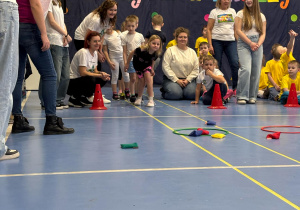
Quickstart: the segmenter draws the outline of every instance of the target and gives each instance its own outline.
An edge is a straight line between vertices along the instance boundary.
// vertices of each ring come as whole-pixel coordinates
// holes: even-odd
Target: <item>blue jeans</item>
[[[238,74],[237,97],[237,99],[246,100],[256,100],[257,98],[258,89],[260,77],[261,67],[263,55],[263,45],[261,45],[257,51],[252,51],[249,45],[244,42],[243,40],[239,39],[237,45],[240,67]],[[249,36],[248,38],[253,42],[257,43],[259,38],[258,34],[257,36]]]
[[[63,47],[55,45],[51,45],[50,48],[51,53],[54,65],[57,75],[57,100],[56,98],[57,103],[63,101],[66,95],[69,83],[70,77],[70,68],[69,51],[68,47]],[[40,80],[39,89],[39,97],[41,101],[42,105],[44,105],[42,95],[42,80]]]
[[[215,58],[218,62],[219,68],[224,74],[225,75],[224,71],[222,71],[222,61],[223,51],[227,57],[231,69],[232,85],[232,89],[236,89],[237,85],[238,77],[239,64],[239,60],[237,52],[237,46],[236,41],[226,41],[214,40],[213,38],[212,43],[214,50],[214,56]],[[227,74],[226,77],[228,78]]]
[[[22,115],[21,107],[22,97],[22,85],[24,77],[26,58],[27,54],[29,55],[33,63],[36,67],[41,76],[42,84],[42,95],[44,102],[45,108],[45,112],[47,116],[56,116],[56,82],[57,78],[56,73],[49,48],[47,51],[41,51],[42,43],[40,32],[36,24],[24,23],[20,23],[19,32],[19,66],[17,83],[13,93],[13,107],[12,111],[13,115]]]
[[[289,95],[289,91],[285,91],[285,93],[284,91],[280,98],[280,100],[281,104],[285,105],[287,102],[287,101]],[[297,96],[298,102],[299,105],[300,103],[300,95]]]
[[[0,158],[6,153],[7,148],[5,145],[5,138],[11,111],[13,102],[12,97],[12,93],[14,89],[16,82],[18,70],[18,53],[19,21],[18,6],[16,3],[8,2],[0,2],[0,62],[1,66],[0,75]]]
[[[195,98],[196,83],[196,79],[195,79],[188,84],[185,88],[183,88],[177,83],[170,80],[165,76],[164,76],[162,85],[163,89],[162,96],[164,99],[171,100],[179,100],[181,99],[194,100]]]

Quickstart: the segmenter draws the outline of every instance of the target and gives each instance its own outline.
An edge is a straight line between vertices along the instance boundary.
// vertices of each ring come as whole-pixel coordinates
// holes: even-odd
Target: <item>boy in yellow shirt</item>
[[[278,101],[279,99],[279,95],[281,88],[281,81],[283,77],[287,74],[287,63],[293,59],[292,52],[294,46],[295,38],[298,34],[292,30],[289,31],[290,39],[290,40],[286,48],[279,44],[273,44],[271,52],[273,56],[273,59],[267,62],[266,67],[266,73],[268,77],[269,81],[269,85],[268,85],[270,93],[269,95],[269,99],[272,100]]]
[[[265,55],[263,55],[262,66],[260,77],[259,86],[258,94],[257,94],[259,98],[262,98],[267,99],[269,94],[268,87],[268,77],[266,73],[266,66]]]
[[[280,95],[280,100],[281,104],[286,104],[288,99],[289,93],[291,86],[292,83],[295,83],[297,93],[298,103],[299,105],[300,103],[300,72],[299,74],[300,68],[300,63],[295,60],[288,62],[288,75],[285,75],[282,79]]]
[[[204,25],[202,29],[202,37],[198,37],[195,44],[195,48],[197,53],[198,58],[200,55],[200,43],[204,42],[208,42],[207,39],[207,25]]]

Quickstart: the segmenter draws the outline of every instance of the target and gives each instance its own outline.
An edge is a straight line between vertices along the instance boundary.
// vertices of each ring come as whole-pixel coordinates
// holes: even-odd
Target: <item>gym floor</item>
[[[256,105],[237,105],[234,98],[226,105],[227,109],[209,109],[202,104],[193,105],[188,101],[168,101],[160,98],[159,87],[154,87],[156,107],[146,107],[147,96],[144,105],[137,107],[126,101],[114,101],[110,104],[105,104],[108,110],[95,110],[71,108],[57,111],[57,115],[63,118],[66,127],[74,127],[75,134],[46,136],[42,135],[45,121],[44,112],[40,107],[37,92],[29,92],[23,111],[24,115],[35,128],[34,132],[9,135],[7,142],[9,148],[18,149],[21,154],[19,158],[0,162],[0,209],[18,210],[22,209],[39,210],[68,210],[94,209],[111,210],[129,210],[133,209],[144,210],[228,210],[277,210],[300,209],[300,141],[299,134],[281,134],[278,140],[265,138],[270,133],[261,130],[262,126],[283,125],[300,125],[299,108],[286,108],[278,103],[259,99]],[[173,129],[194,128],[226,129],[229,133],[223,140],[207,136],[194,137],[172,134]],[[121,149],[120,144],[138,143],[139,149]],[[288,132],[300,132],[299,128],[271,128],[272,130]],[[101,89],[106,98],[111,98],[111,89],[107,87]],[[205,126],[206,119],[216,121],[216,126]],[[210,134],[217,133],[224,133],[223,131],[209,130]],[[182,133],[188,134],[193,130],[183,130]]]

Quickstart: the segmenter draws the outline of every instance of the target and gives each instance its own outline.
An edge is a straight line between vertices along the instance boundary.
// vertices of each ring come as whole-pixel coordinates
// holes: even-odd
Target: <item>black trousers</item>
[[[205,93],[203,97],[203,104],[206,105],[211,105],[214,92],[215,86],[217,84],[219,84],[220,88],[221,96],[222,98],[226,95],[227,91],[227,87],[226,85],[222,83],[222,84],[215,81],[214,80],[212,88]]]

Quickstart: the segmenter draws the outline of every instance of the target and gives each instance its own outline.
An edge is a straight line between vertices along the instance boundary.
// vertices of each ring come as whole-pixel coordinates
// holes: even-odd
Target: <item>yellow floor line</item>
[[[296,168],[300,167],[300,165],[264,165],[262,166],[220,166],[200,167],[191,167],[171,168],[156,168],[136,169],[130,169],[110,170],[105,170],[85,171],[61,172],[36,173],[20,174],[12,174],[0,175],[0,178],[9,177],[16,177],[35,176],[56,175],[69,175],[84,174],[88,174],[109,173],[115,173],[136,172],[142,172],[163,171],[175,171],[196,170],[206,170],[227,169],[235,169],[233,168],[242,169],[252,169],[273,168]]]
[[[185,136],[180,135],[182,136],[181,137],[185,139],[189,142],[202,150],[215,158],[229,167],[230,167],[237,172],[256,184],[262,188],[275,196],[294,208],[300,210],[300,207],[295,204],[276,192],[270,188],[264,185],[250,176],[245,173],[237,168],[233,166],[229,163],[203,147],[196,143],[191,140]],[[175,130],[169,126],[153,116],[139,107],[135,106],[138,109],[163,125],[173,131]],[[194,116],[189,113],[179,109],[166,103],[159,100],[156,101],[158,101],[177,110],[178,110],[191,116]],[[195,116],[198,119],[205,122],[205,120],[197,117]]]

